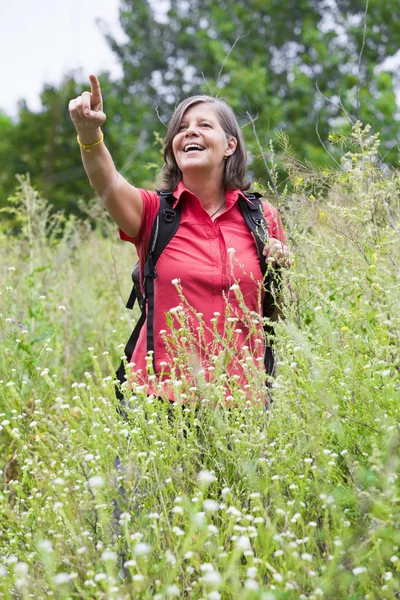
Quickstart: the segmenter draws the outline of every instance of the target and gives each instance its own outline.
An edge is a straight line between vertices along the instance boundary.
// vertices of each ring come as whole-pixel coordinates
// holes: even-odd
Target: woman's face
[[[236,138],[227,139],[224,131],[219,122],[217,114],[211,103],[200,102],[191,107],[185,112],[178,131],[173,140],[172,147],[177,164],[183,174],[194,169],[209,170],[210,172],[224,169],[225,158],[233,153],[237,144]]]

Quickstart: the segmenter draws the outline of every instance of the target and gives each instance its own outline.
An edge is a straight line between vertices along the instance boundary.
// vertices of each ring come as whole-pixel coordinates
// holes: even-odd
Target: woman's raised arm
[[[69,106],[70,115],[78,134],[78,139],[80,144],[82,161],[90,183],[102,200],[110,216],[123,231],[130,236],[135,237],[139,231],[143,207],[141,193],[117,172],[111,156],[104,143],[101,127],[107,119],[103,109],[103,103],[99,81],[95,75],[90,75],[91,92],[86,91],[80,96],[70,101]]]

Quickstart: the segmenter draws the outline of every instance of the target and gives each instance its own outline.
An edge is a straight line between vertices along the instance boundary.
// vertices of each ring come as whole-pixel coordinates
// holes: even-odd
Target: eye
[[[212,126],[208,123],[206,122],[202,122],[204,123],[201,123],[201,127],[210,127]]]
[[[181,131],[187,127],[187,125],[183,123],[182,122],[178,129],[178,131]]]

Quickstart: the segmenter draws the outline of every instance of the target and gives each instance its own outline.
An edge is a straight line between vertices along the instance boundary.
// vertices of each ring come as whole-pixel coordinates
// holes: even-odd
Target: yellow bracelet
[[[83,150],[87,152],[90,152],[90,148],[91,148],[99,144],[103,141],[104,137],[103,133],[101,133],[101,136],[99,140],[91,144],[85,144],[81,143],[79,139],[79,135],[78,134],[77,139],[78,143]]]

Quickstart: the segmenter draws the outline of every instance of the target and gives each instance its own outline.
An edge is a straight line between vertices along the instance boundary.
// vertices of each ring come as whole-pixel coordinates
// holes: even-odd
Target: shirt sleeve
[[[143,207],[140,228],[137,236],[132,237],[127,234],[119,227],[119,231],[120,239],[131,242],[137,246],[138,252],[140,247],[146,246],[151,234],[152,227],[159,210],[160,202],[159,195],[155,192],[137,188],[142,197]]]
[[[269,234],[270,236],[279,240],[283,243],[286,243],[286,238],[282,222],[280,217],[276,208],[264,201],[264,213],[266,218]]]

